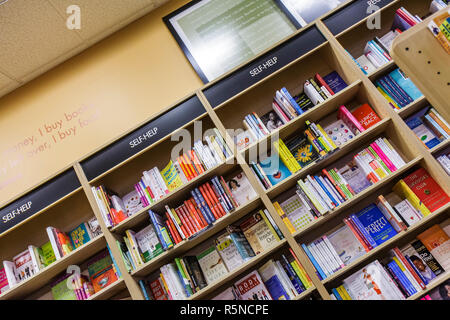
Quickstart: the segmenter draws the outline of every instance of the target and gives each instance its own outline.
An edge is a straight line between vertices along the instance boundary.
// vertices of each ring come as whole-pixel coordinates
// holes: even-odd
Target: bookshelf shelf
[[[198,245],[210,237],[251,212],[262,205],[261,199],[259,197],[238,208],[233,212],[215,221],[211,227],[189,241],[183,241],[172,248],[166,251],[157,257],[151,260],[136,270],[131,272],[132,275],[138,277],[142,277],[151,273],[157,269],[162,265]]]
[[[450,208],[450,203],[447,203],[446,205],[437,210],[426,217],[424,217],[421,221],[410,227],[407,230],[400,232],[389,240],[373,249],[349,265],[348,265],[322,281],[323,285],[327,285],[332,283],[336,280],[341,278],[345,275],[359,267],[362,263],[366,262],[382,252],[384,252],[392,247],[401,239],[412,234],[414,232],[437,218],[446,213],[447,213]]]
[[[445,282],[450,279],[450,272],[446,270],[446,272],[438,277],[433,281],[426,286],[426,289],[419,292],[407,298],[407,300],[416,300],[423,296],[427,294],[432,290],[439,286],[441,284]]]
[[[428,151],[432,154],[434,154],[444,149],[448,146],[450,145],[450,139],[446,139],[433,148]]]
[[[316,220],[307,226],[303,229],[296,232],[291,235],[295,238],[298,238],[306,233],[309,233],[311,230],[319,227],[332,218],[334,218],[347,210],[351,209],[354,206],[359,202],[371,196],[378,190],[382,188],[387,184],[400,176],[419,163],[424,158],[418,157],[408,162],[405,166],[404,166],[398,170],[381,180],[377,183],[369,187],[358,194],[354,197],[325,215],[320,217]]]
[[[271,256],[275,252],[283,246],[287,244],[286,238],[276,244],[271,248],[265,251],[254,257],[250,260],[240,266],[239,268],[235,269],[226,276],[209,285],[188,298],[188,300],[200,300],[209,295],[222,286],[235,278],[239,275],[245,272],[260,262],[264,259]]]
[[[366,75],[371,81],[375,81],[377,78],[386,73],[394,69],[396,65],[394,60],[392,60],[390,61],[371,73],[367,75]]]
[[[122,233],[128,228],[132,227],[148,219],[148,210],[155,210],[163,208],[166,203],[170,201],[175,201],[181,198],[192,188],[196,185],[206,181],[216,175],[222,175],[236,167],[234,158],[230,157],[226,161],[196,177],[172,192],[168,194],[163,198],[157,201],[150,205],[133,215],[129,217],[114,227],[110,228],[111,232],[118,233]],[[233,164],[226,164],[231,163]]]
[[[427,104],[427,100],[425,96],[422,96],[422,97],[416,100],[410,104],[398,110],[394,110],[399,114],[400,117],[404,119],[426,105]]]
[[[123,290],[126,289],[126,285],[123,279],[122,278],[117,280],[116,281],[100,291],[89,297],[87,300],[106,300],[112,297]]]
[[[301,300],[307,297],[315,291],[316,291],[316,288],[313,286],[307,289],[307,290],[296,296],[293,300]]]
[[[22,282],[0,295],[0,300],[13,299],[20,299],[28,295],[47,284],[56,276],[65,270],[70,265],[76,265],[81,263],[98,252],[106,247],[106,242],[104,236],[100,235],[90,241],[81,247],[73,251],[67,255],[56,261],[32,277]]]
[[[382,120],[367,130],[361,133],[347,143],[340,147],[340,149],[331,154],[327,157],[319,161],[314,162],[303,168],[276,185],[266,190],[268,197],[272,199],[283,192],[291,188],[296,184],[298,180],[306,175],[326,166],[343,156],[358,146],[362,146],[370,140],[383,132],[390,123],[391,119],[382,119]]]

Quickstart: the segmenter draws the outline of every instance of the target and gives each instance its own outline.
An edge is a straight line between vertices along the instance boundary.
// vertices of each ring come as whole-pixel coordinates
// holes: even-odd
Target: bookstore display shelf
[[[303,229],[299,230],[291,235],[295,238],[298,238],[302,235],[309,232],[314,229],[319,227],[332,218],[334,218],[345,211],[350,209],[354,206],[359,202],[373,195],[376,191],[380,189],[387,184],[400,176],[422,161],[423,157],[416,157],[416,158],[408,162],[402,167],[388,176],[382,179],[378,182],[372,185],[364,190],[358,194],[353,198],[345,202],[341,205],[337,207],[333,210],[322,216],[308,225]]]
[[[100,291],[89,297],[87,300],[106,300],[112,297],[123,290],[126,289],[126,285],[123,279],[121,278]]]
[[[429,215],[425,217],[414,225],[405,230],[400,232],[390,239],[382,244],[376,247],[359,258],[350,264],[346,266],[327,278],[322,280],[323,285],[327,285],[349,273],[359,267],[365,262],[366,262],[377,255],[391,248],[401,239],[411,234],[415,231],[429,223],[440,216],[448,212],[450,208],[450,203],[448,203]]]
[[[416,300],[425,295],[429,293],[429,292],[448,280],[450,279],[450,272],[446,271],[445,273],[439,276],[426,286],[426,289],[423,290],[407,298],[407,300]]]
[[[216,175],[220,176],[235,167],[235,158],[231,157],[224,162],[192,179],[177,189],[171,192],[161,199],[146,207],[138,212],[134,214],[115,226],[109,229],[113,232],[117,233],[121,233],[127,229],[149,219],[148,210],[152,210],[164,208],[165,204],[169,201],[175,200],[179,198],[183,198],[184,194],[194,187],[194,185],[203,183],[204,182]]]
[[[385,118],[360,134],[323,159],[314,162],[298,171],[279,183],[265,191],[269,198],[273,199],[273,198],[291,188],[295,185],[299,179],[309,174],[334,162],[341,157],[345,155],[356,147],[361,145],[361,147],[371,139],[380,134],[386,129],[391,121],[391,118]]]
[[[251,153],[251,149],[256,148],[258,145],[266,143],[272,140],[275,135],[277,135],[282,139],[291,135],[303,127],[305,121],[307,120],[314,121],[327,115],[348,101],[357,94],[358,90],[360,90],[362,86],[361,80],[357,80],[341,91],[337,93],[330,98],[308,110],[294,119],[272,131],[270,134],[262,138],[245,148],[240,150],[241,154]]]
[[[446,139],[428,151],[432,154],[434,154],[444,149],[448,146],[450,145],[450,139]]]
[[[262,200],[258,197],[239,207],[234,211],[215,221],[212,226],[197,235],[197,236],[190,240],[185,240],[179,243],[172,248],[164,252],[130,273],[136,277],[143,277],[151,273],[162,266],[162,265],[179,256],[206,240],[212,236],[251,212],[262,206]]]
[[[403,108],[395,110],[403,120],[405,118],[427,105],[427,100],[425,96],[422,96]]]
[[[80,264],[88,258],[94,255],[106,247],[106,242],[104,236],[100,235],[90,241],[81,247],[78,248],[67,255],[56,261],[35,275],[28,279],[21,282],[17,285],[0,295],[0,300],[11,299],[20,299],[25,297],[35,291],[46,285],[56,276],[66,270],[67,266]]]
[[[216,290],[221,287],[226,283],[232,280],[242,274],[248,270],[253,267],[267,257],[269,257],[288,242],[286,239],[282,239],[269,249],[252,258],[252,259],[243,264],[239,267],[230,272],[225,276],[210,284],[193,295],[188,298],[188,300],[199,300],[203,299],[207,296],[212,293]]]

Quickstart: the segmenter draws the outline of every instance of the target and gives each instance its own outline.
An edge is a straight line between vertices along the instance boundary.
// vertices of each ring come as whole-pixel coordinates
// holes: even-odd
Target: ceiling
[[[0,96],[4,95],[84,50],[116,31],[170,0],[5,0],[0,0]],[[75,4],[80,7],[81,21],[81,30],[70,30],[65,23],[72,13],[66,13],[67,8]]]

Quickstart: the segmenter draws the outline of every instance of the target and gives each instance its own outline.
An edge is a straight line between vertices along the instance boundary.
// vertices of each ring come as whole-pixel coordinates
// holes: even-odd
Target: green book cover
[[[69,275],[65,275],[65,277],[63,280],[58,282],[54,284],[52,284],[51,291],[54,300],[78,300],[74,290],[69,288],[67,284],[67,282],[70,278],[69,279]]]
[[[40,258],[45,266],[47,266],[56,261],[56,258],[52,247],[50,242],[48,242],[41,246]]]
[[[90,278],[97,273],[105,269],[113,264],[113,262],[107,250],[105,250],[100,253],[88,261],[87,265]]]

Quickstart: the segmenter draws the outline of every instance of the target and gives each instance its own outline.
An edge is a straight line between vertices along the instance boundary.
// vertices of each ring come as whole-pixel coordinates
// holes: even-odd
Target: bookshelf
[[[399,179],[415,168],[424,167],[446,192],[450,194],[450,179],[432,155],[450,145],[447,140],[431,150],[425,148],[402,120],[430,102],[449,122],[450,116],[447,105],[449,99],[448,80],[443,80],[444,75],[449,75],[449,58],[441,53],[439,45],[426,28],[426,22],[414,27],[397,38],[392,51],[394,60],[368,75],[364,75],[347,53],[357,56],[361,54],[367,41],[389,30],[396,9],[403,6],[415,14],[426,15],[430,1],[416,0],[383,0],[379,2],[380,11],[368,15],[366,11],[366,1],[351,1],[326,14],[241,66],[199,89],[89,154],[27,191],[2,205],[0,210],[7,210],[32,200],[34,205],[19,221],[0,231],[0,255],[7,260],[31,244],[38,246],[47,241],[45,228],[50,225],[67,230],[95,216],[102,228],[103,234],[1,295],[0,299],[22,299],[36,296],[36,292],[45,291],[53,278],[65,270],[69,265],[82,263],[103,249],[108,244],[122,274],[122,278],[89,298],[89,300],[114,298],[124,292],[135,300],[145,299],[137,282],[152,273],[169,261],[192,250],[220,232],[228,225],[259,209],[266,209],[284,235],[284,239],[194,295],[189,299],[209,299],[227,286],[288,248],[293,250],[313,282],[313,286],[295,299],[302,299],[312,295],[329,301],[331,287],[364,264],[382,256],[391,248],[404,244],[431,225],[444,221],[449,216],[450,208],[448,204],[323,281],[319,279],[312,264],[299,244],[309,241],[342,223],[343,218],[370,203],[379,195],[389,191]],[[182,242],[130,273],[126,270],[116,243],[127,229],[139,228],[149,224],[148,209],[160,210],[166,205],[175,205],[186,198],[190,189],[199,185],[216,175],[230,176],[244,170],[258,197],[215,222],[214,226],[191,240]],[[298,179],[317,172],[358,151],[379,136],[387,136],[406,160],[406,165],[296,233],[291,234],[277,213],[272,202],[292,192]],[[160,170],[168,163],[172,149],[183,132],[196,133],[196,123],[202,123],[201,133],[216,126],[234,151],[233,157],[209,170],[112,228],[107,228],[90,188],[102,184],[113,189],[120,195],[128,193],[144,171],[156,165]],[[374,126],[360,134],[322,161],[314,162],[268,190],[261,187],[246,160],[260,145],[264,145],[276,134],[283,139],[303,130],[305,120],[321,122],[336,117],[337,110],[343,103],[350,108],[368,102],[382,120]],[[270,135],[238,152],[226,129],[242,129],[242,120],[246,114],[256,110],[261,115],[270,110],[274,92],[284,86],[291,92],[300,92],[304,81],[316,73],[325,74],[336,70],[347,83],[347,88],[279,128]],[[394,69],[396,65],[402,68],[425,95],[399,111],[393,110],[374,85],[374,80]],[[248,71],[275,56],[279,61],[271,68],[251,78]],[[367,30],[366,22],[381,13],[381,29]],[[409,299],[420,298],[439,283],[435,282],[425,290]],[[449,278],[448,273],[438,281]]]

